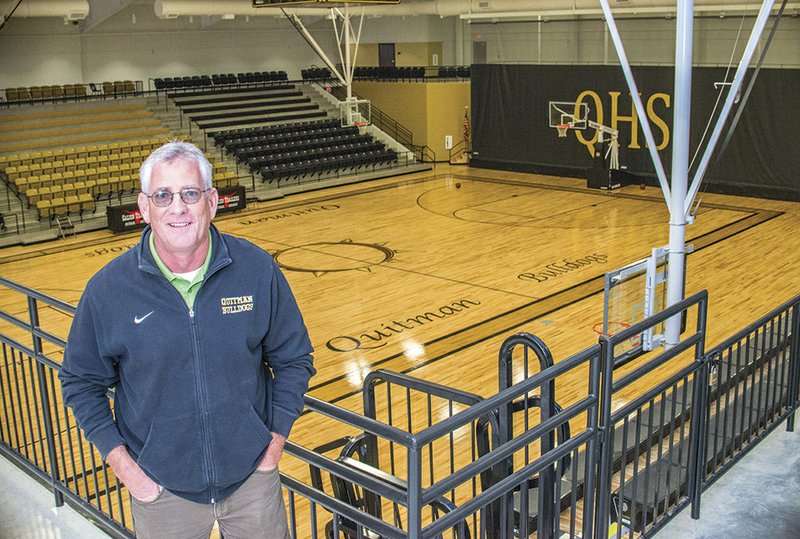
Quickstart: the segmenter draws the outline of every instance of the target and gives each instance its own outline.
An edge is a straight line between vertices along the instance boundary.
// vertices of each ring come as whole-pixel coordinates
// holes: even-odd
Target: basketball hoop
[[[571,128],[570,124],[558,124],[555,126],[558,131],[558,136],[563,138],[567,136],[567,131]]]

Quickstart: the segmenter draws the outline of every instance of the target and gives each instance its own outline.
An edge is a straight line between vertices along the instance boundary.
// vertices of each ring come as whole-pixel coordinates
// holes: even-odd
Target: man
[[[220,233],[212,223],[219,197],[212,185],[212,166],[195,145],[173,141],[154,151],[141,167],[138,206],[148,225],[136,247],[107,264],[87,284],[72,325],[60,375],[65,403],[72,408],[81,428],[129,491],[137,537],[207,538],[216,519],[225,538],[289,537],[277,466],[287,435],[303,408],[303,396],[314,371],[309,337],[291,290],[273,259],[263,250],[244,240]],[[114,415],[110,409],[106,388],[114,388]]]

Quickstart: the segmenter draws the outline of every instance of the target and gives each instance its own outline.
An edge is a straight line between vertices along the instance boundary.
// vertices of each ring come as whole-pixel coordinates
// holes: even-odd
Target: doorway
[[[379,67],[395,67],[395,43],[379,43]]]

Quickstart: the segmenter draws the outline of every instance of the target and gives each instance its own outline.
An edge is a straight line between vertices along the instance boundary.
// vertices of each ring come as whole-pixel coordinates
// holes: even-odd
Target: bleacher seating
[[[338,120],[326,120],[251,128],[243,128],[214,134],[215,144],[236,156],[238,162],[246,164],[251,173],[258,173],[265,182],[279,181],[293,177],[298,178],[358,172],[358,170],[394,162],[397,158],[397,154],[354,126],[341,127]]]
[[[36,208],[40,219],[53,219],[61,215],[81,215],[95,210],[97,201],[136,192],[139,187],[139,167],[150,152],[163,144],[169,137],[155,137],[151,138],[19,154],[10,156],[0,156],[0,167],[7,179],[9,189],[27,203],[27,208]],[[214,156],[208,155],[214,169],[214,185],[219,188],[238,185],[238,177],[234,171],[227,171],[224,164],[215,160]]]
[[[87,86],[80,83],[70,83],[61,85],[51,85],[24,87],[9,87],[4,90],[6,102],[18,104],[41,102],[52,102],[65,99],[72,100],[87,97]],[[124,81],[132,85],[133,81]]]
[[[155,78],[153,81],[156,90],[184,90],[217,86],[250,85],[287,81],[288,77],[285,71],[265,71],[263,72],[252,72],[233,74],[196,75],[188,76],[164,77]]]
[[[326,67],[313,67],[301,70],[301,75],[303,80],[329,80],[333,78],[330,70]]]
[[[181,113],[203,129],[217,130],[225,127],[261,124],[272,122],[287,122],[319,117],[323,117],[327,114],[318,105],[292,84],[277,84],[265,87],[241,87],[222,89],[211,89],[172,96],[173,102],[181,109]]]
[[[438,74],[439,78],[452,79],[461,79],[470,78],[471,74],[469,66],[443,66],[439,68]]]
[[[173,137],[170,132],[141,101],[123,103],[96,101],[91,103],[52,107],[33,106],[4,111],[0,123],[0,173],[10,192],[16,195],[27,209],[36,211],[40,219],[54,219],[63,215],[84,215],[95,211],[100,201],[135,193],[138,188],[138,171],[142,161],[154,149]],[[214,168],[214,184],[220,187],[238,184],[238,176],[228,171],[210,155]],[[120,91],[125,91],[130,87],[123,84]],[[41,86],[42,95],[47,95]]]
[[[77,105],[51,110],[39,107],[20,108],[12,113],[4,114],[0,123],[0,142],[3,146],[3,151],[9,153],[21,153],[47,149],[56,146],[74,146],[94,143],[100,140],[126,140],[166,135],[169,131],[142,102],[110,103],[95,102],[87,105]]]
[[[425,79],[425,67],[419,66],[388,67],[366,66],[356,67],[354,71],[354,78],[362,80],[379,80],[402,81],[420,81]]]

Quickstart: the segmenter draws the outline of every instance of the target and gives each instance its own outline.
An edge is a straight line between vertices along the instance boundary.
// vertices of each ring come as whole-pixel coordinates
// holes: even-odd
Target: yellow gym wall
[[[447,161],[449,152],[445,148],[445,135],[452,135],[454,145],[463,140],[463,122],[466,109],[470,104],[470,82],[389,82],[355,81],[353,85],[353,92],[361,98],[370,100],[373,105],[412,131],[414,145],[428,145],[435,153],[437,161]]]

